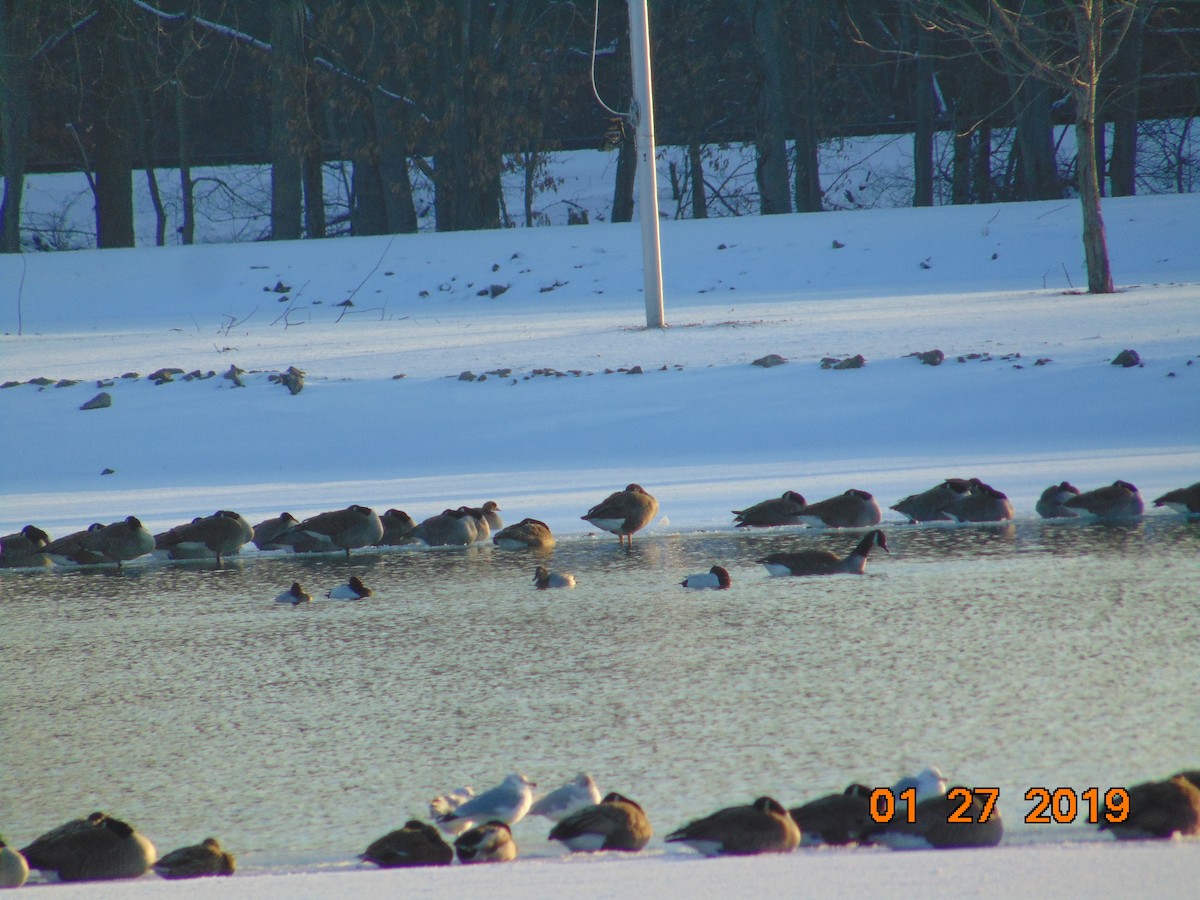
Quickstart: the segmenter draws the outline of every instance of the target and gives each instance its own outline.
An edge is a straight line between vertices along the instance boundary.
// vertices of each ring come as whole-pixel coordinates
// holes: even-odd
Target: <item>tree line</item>
[[[619,149],[612,219],[628,220],[633,214],[633,130],[607,115],[595,94],[620,111],[630,94],[627,7],[621,0],[180,0],[0,0],[0,160],[5,175],[0,250],[18,252],[21,193],[26,172],[72,169],[84,172],[95,197],[97,245],[105,248],[133,245],[132,177],[143,171],[157,205],[156,168],[178,170],[184,206],[181,240],[194,238],[193,166],[237,162],[269,162],[271,235],[279,240],[323,236],[330,230],[321,190],[323,162],[346,159],[351,174],[349,224],[352,234],[408,233],[418,228],[411,176],[418,170],[433,184],[435,225],[442,231],[497,227],[502,223],[501,174],[522,171],[531,198],[552,150],[599,145],[606,135]],[[1134,193],[1139,120],[1194,116],[1200,108],[1200,3],[1141,0],[651,0],[657,137],[687,150],[679,180],[696,218],[710,211],[703,156],[712,145],[739,140],[753,146],[760,212],[821,211],[825,202],[816,161],[819,144],[837,136],[890,132],[914,134],[914,205],[934,203],[934,134],[952,133],[951,200],[958,203],[1089,195],[1092,176],[1116,194]],[[1076,123],[1080,161],[1067,173],[1055,164],[1054,125]],[[1002,169],[992,159],[1000,128],[1016,135]]]

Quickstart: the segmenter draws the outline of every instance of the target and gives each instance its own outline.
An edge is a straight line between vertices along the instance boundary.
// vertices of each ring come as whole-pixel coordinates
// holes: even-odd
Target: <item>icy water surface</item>
[[[626,552],[610,539],[564,539],[548,558],[485,547],[355,554],[354,558],[257,556],[225,567],[143,562],[125,568],[0,574],[0,697],[5,712],[0,757],[0,831],[17,846],[65,820],[102,808],[137,825],[164,851],[215,834],[239,855],[243,868],[349,864],[370,840],[426,811],[428,798],[464,783],[484,789],[516,769],[552,789],[581,771],[642,803],[660,837],[692,817],[769,792],[790,807],[856,780],[882,785],[933,762],[957,784],[997,787],[1010,841],[1094,838],[1084,824],[1025,825],[1029,787],[1114,787],[1200,765],[1195,652],[1200,643],[1200,523],[1157,515],[1127,526],[1022,521],[1011,527],[890,527],[891,556],[874,550],[865,577],[771,578],[754,560],[776,550],[821,546],[848,553],[862,533],[790,530],[645,536]],[[364,602],[317,601],[305,609],[274,605],[271,599],[296,579],[317,596],[357,573],[377,594]],[[715,563],[732,571],[729,591],[686,591],[676,582]],[[531,582],[534,565],[546,562],[579,578],[575,591],[536,591]],[[539,818],[514,828],[523,855],[557,855]]]

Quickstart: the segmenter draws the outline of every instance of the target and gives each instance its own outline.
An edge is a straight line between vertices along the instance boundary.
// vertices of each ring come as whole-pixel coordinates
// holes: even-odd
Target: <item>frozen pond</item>
[[[0,693],[5,711],[0,787],[4,837],[18,846],[60,822],[101,808],[134,823],[164,851],[214,834],[238,855],[243,869],[349,864],[373,838],[425,812],[428,798],[465,782],[484,789],[517,768],[549,790],[583,770],[644,805],[657,832],[650,851],[663,853],[662,836],[691,817],[768,792],[790,807],[855,781],[882,784],[936,762],[955,784],[998,787],[1009,841],[1094,839],[1084,824],[1026,825],[1029,787],[1115,787],[1196,765],[1200,734],[1195,701],[1200,522],[1151,515],[1135,525],[1104,525],[1023,521],[1008,527],[891,527],[891,556],[874,550],[865,577],[771,578],[754,560],[776,550],[821,546],[848,553],[861,534],[793,529],[748,533],[725,531],[644,537],[628,553],[607,537],[561,539],[548,564],[578,576],[574,591],[536,591],[530,579],[540,557],[488,547],[429,550],[406,548],[345,558],[259,555],[226,566],[139,562],[126,568],[1,573]],[[686,591],[677,581],[718,562],[731,571],[731,591]],[[560,854],[544,840],[550,824],[535,818],[514,828],[523,856]],[[358,603],[323,600],[323,593],[358,574],[376,595]],[[295,579],[321,600],[303,609],[271,603]]]

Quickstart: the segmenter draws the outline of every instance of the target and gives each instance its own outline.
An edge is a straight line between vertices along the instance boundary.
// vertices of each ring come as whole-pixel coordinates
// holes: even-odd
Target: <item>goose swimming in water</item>
[[[843,558],[828,550],[810,550],[775,553],[756,561],[765,566],[770,574],[778,576],[784,575],[803,576],[808,575],[863,574],[867,558],[872,547],[877,545],[890,554],[883,531],[875,530],[865,535],[850,554]]]

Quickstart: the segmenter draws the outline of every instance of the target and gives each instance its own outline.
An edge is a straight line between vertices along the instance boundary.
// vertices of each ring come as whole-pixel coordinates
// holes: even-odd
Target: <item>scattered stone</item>
[[[1127,368],[1133,367],[1141,365],[1140,355],[1134,350],[1130,349],[1123,350],[1111,361],[1110,365],[1118,365]]]
[[[546,293],[554,290],[559,287],[565,286],[568,282],[563,282],[556,280],[551,285],[542,286],[539,290],[540,293]]]
[[[175,375],[181,375],[185,372],[180,368],[169,367],[171,368],[164,367],[151,373],[148,377],[157,385],[168,383],[173,381]]]
[[[509,289],[510,285],[491,284],[487,290],[488,295],[493,299],[503,294]]]
[[[758,367],[769,368],[785,364],[787,359],[778,354],[772,353],[760,358],[753,360],[751,364]]]
[[[998,259],[998,253],[994,252],[991,256],[991,259],[994,260]]]
[[[100,474],[103,476],[115,474],[115,470],[111,468],[106,467],[106,468],[102,470]]]
[[[421,298],[427,298],[431,295],[429,291],[424,289],[419,292],[418,296]]]
[[[38,377],[31,380],[27,383],[41,387],[50,386],[56,382],[52,379],[42,377]]]
[[[488,375],[486,374],[480,374],[482,375],[478,376],[477,381],[482,382],[488,380]]]
[[[494,370],[490,370],[487,374],[503,378],[509,377],[512,373],[511,368],[504,367]]]
[[[494,263],[492,267],[491,271],[494,272],[498,271],[500,268],[500,264],[498,263]]]
[[[284,303],[290,302],[290,297],[284,293],[277,298],[277,302]]]
[[[458,375],[458,380],[471,382],[476,380],[477,376],[473,373],[469,371],[463,371]]]
[[[245,387],[245,384],[240,377],[246,372],[235,365],[231,364],[230,368],[224,373],[223,378],[231,381],[237,387]]]
[[[939,349],[932,349],[932,350],[907,354],[908,357],[917,357],[922,364],[933,366],[938,366],[945,360],[945,354]]]
[[[1172,378],[1176,377],[1176,373],[1173,371],[1167,373],[1167,377],[1172,377]]]
[[[62,379],[55,383],[55,387],[58,388],[71,387],[79,383],[79,380],[66,379]]]
[[[643,369],[641,365],[636,365],[626,371],[626,374],[644,374]]]
[[[399,373],[392,376],[392,380],[398,380],[406,378],[408,376],[404,373]]]
[[[345,300],[340,302],[335,306],[349,308],[355,305],[349,298]]]
[[[929,257],[919,263],[920,268],[928,270],[932,268],[932,257]]]
[[[97,388],[104,388],[111,387],[115,385],[115,379],[99,379],[96,383]]]
[[[1043,366],[1049,364],[1053,360],[1050,358],[1040,358],[1035,361],[1034,366]]]
[[[846,245],[835,238],[832,242],[832,249],[843,249]]]
[[[15,381],[7,381],[0,385],[0,389],[5,389],[18,386],[23,382]]]
[[[862,368],[866,363],[865,357],[860,354],[849,358],[841,359],[830,357],[823,358],[820,366],[824,369],[833,369],[837,370],[854,369]]]
[[[111,407],[112,403],[112,398],[110,394],[102,391],[94,397],[79,407],[80,410],[91,410]]]
[[[292,287],[283,283],[282,281],[277,281],[275,285],[271,290],[277,293],[283,294],[291,292]]]
[[[141,377],[140,376],[139,373],[130,371],[125,373],[120,376],[123,379],[135,380]]]
[[[288,388],[291,395],[296,395],[303,390],[304,384],[305,373],[294,366],[290,366],[287,370],[277,376],[272,376],[281,384]]]
[[[718,250],[724,250],[728,249],[728,245],[724,243],[720,243],[717,247]]]

